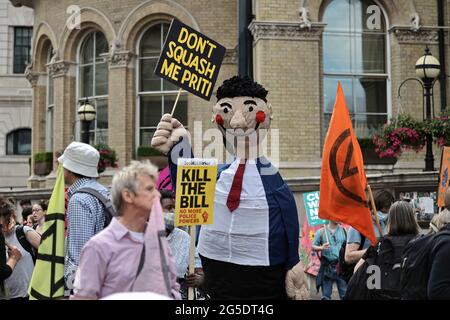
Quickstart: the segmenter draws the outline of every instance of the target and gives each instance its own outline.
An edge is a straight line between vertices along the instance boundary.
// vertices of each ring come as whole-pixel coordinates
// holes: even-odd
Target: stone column
[[[135,105],[135,55],[128,51],[121,51],[109,56],[109,69],[108,120],[108,145],[116,151],[119,159],[119,166],[122,167],[128,164],[132,159],[134,152],[134,144],[135,127],[134,123]]]
[[[46,90],[46,75],[47,74],[33,71],[31,64],[25,72],[27,80],[29,81],[32,87],[32,142],[31,165],[31,175],[28,180],[28,187],[33,188],[39,188],[41,183],[39,177],[34,174],[34,155],[45,150],[45,112]]]
[[[54,83],[54,121],[53,125],[54,129],[53,134],[53,148],[54,152],[63,150],[70,142],[74,140],[74,132],[76,117],[76,99],[75,95],[76,89],[76,63],[61,60],[48,65],[49,72],[53,75]]]

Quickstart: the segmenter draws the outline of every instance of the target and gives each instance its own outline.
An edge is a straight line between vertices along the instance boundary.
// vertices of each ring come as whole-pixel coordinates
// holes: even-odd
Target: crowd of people
[[[99,155],[96,149],[86,144],[73,142],[58,160],[63,167],[68,199],[66,211],[66,221],[67,231],[64,276],[66,284],[66,297],[73,299],[100,299],[116,293],[129,292],[142,285],[138,283],[138,276],[151,280],[144,285],[153,292],[176,299],[180,298],[187,299],[188,287],[194,287],[197,299],[204,299],[208,296],[202,291],[203,279],[202,265],[197,252],[195,256],[195,272],[188,275],[190,236],[185,228],[175,228],[174,222],[175,197],[170,185],[165,185],[166,189],[157,189],[158,168],[148,162],[133,162],[115,175],[110,190],[97,182],[97,166]],[[0,203],[1,247],[6,249],[0,254],[0,299],[19,300],[28,298],[28,290],[44,226],[49,201],[42,200],[33,204],[28,200],[19,201],[22,212],[22,224],[17,221],[14,199],[1,198]],[[155,235],[164,237],[157,247],[145,248],[145,229],[151,229],[149,216],[152,214],[163,217],[163,227],[153,229]],[[110,198],[115,209],[112,213],[116,218],[109,219],[108,205],[104,206]],[[155,265],[147,267],[142,261],[144,254],[147,261],[153,261]],[[155,206],[155,202],[161,203],[159,207]],[[146,290],[144,287],[136,291]]]
[[[375,203],[378,209],[377,219],[373,218],[373,226],[378,242],[374,245],[363,235],[352,227],[347,230],[334,221],[316,231],[312,248],[319,253],[321,265],[316,279],[317,289],[322,288],[322,300],[331,300],[332,284],[336,283],[340,299],[349,300],[422,299],[450,299],[450,224],[450,190],[447,190],[445,197],[445,208],[431,220],[428,234],[421,234],[413,206],[407,201],[402,200],[396,201],[390,192],[383,190],[374,195]]]

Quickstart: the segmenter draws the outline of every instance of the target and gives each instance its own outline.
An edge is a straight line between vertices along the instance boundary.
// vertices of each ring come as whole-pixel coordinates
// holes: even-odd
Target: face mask
[[[174,228],[174,213],[172,212],[165,212],[164,214],[164,218],[166,229],[170,230],[171,232]]]

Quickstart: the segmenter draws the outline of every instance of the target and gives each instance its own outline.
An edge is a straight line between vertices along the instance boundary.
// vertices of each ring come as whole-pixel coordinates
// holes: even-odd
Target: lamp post
[[[438,76],[440,72],[440,63],[436,58],[432,56],[428,47],[425,50],[425,55],[418,59],[415,66],[416,75],[422,80],[423,86],[423,95],[424,95],[426,111],[425,112],[426,116],[424,120],[432,120],[432,107],[433,87],[435,80]],[[426,138],[426,144],[425,171],[434,171],[434,160],[432,150],[432,135],[429,133],[427,133]],[[434,107],[433,109],[433,117],[434,115]]]
[[[434,114],[433,91],[434,85],[440,72],[440,63],[436,58],[432,56],[428,47],[426,47],[424,56],[420,57],[415,64],[415,71],[418,78],[408,78],[401,83],[398,90],[398,97],[401,98],[400,92],[403,84],[410,80],[415,80],[421,84],[423,91],[423,103],[424,113],[423,120],[432,120]],[[432,149],[432,135],[427,132],[426,139],[426,146],[425,167],[424,171],[434,171],[434,159]]]
[[[90,123],[95,120],[96,114],[95,108],[90,104],[89,103],[88,99],[86,99],[83,104],[79,107],[78,112],[77,111],[81,124],[81,142],[88,144],[89,144],[89,133]]]

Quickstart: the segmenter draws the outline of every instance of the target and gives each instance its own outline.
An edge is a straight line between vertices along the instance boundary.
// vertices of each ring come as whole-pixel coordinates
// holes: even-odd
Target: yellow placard
[[[440,170],[439,182],[438,193],[438,198],[437,202],[439,207],[444,207],[444,195],[449,186],[450,182],[450,176],[449,178],[450,172],[450,147],[444,147],[442,151],[441,165]]]
[[[188,226],[208,224],[213,224],[214,198],[217,174],[217,161],[214,159],[179,159],[178,162],[176,188],[175,223],[175,226]]]

